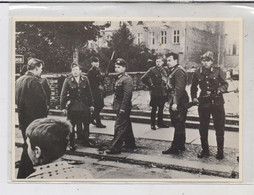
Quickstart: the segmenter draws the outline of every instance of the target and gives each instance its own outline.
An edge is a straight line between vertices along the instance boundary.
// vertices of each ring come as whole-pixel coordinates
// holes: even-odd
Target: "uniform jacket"
[[[121,109],[125,111],[130,111],[132,106],[131,103],[133,87],[133,85],[131,77],[125,73],[118,75],[118,76],[115,83],[114,90],[115,93],[113,105],[113,110],[117,112]]]
[[[178,64],[179,65],[177,65],[171,69],[168,79],[167,86],[167,88],[169,92],[169,104],[172,104],[183,105],[187,103],[188,103],[189,99],[188,95],[185,89],[185,88],[187,84],[187,76],[186,72],[184,68]]]
[[[51,91],[47,80],[46,78],[39,78],[39,82],[40,82],[45,92],[47,99],[47,105],[50,106]]]
[[[153,67],[152,67],[141,77],[141,81],[147,86],[148,86],[151,91],[151,96],[166,96],[166,92],[165,87],[166,83],[167,82],[163,81],[161,71],[155,66]],[[167,74],[166,69],[163,68],[166,74]]]
[[[22,76],[18,79],[17,80],[15,84],[15,100],[18,110],[20,126],[21,129],[23,127],[22,126],[26,128],[32,121],[39,118],[43,118],[46,116],[47,110],[47,101],[45,92],[38,78],[32,73],[28,71],[25,75]]]
[[[60,96],[60,100],[61,108],[65,110],[67,102],[70,101],[69,105],[68,106],[68,110],[75,111],[85,111],[89,109],[87,108],[93,106],[93,99],[90,86],[89,81],[87,77],[81,74],[79,83],[77,83],[74,77],[70,76],[66,78],[63,84],[62,91]]]
[[[100,69],[95,67],[93,67],[88,71],[87,75],[89,80],[92,93],[94,101],[94,105],[99,107],[102,106],[103,108],[104,104],[103,99],[103,94],[104,92],[102,88],[103,86],[104,78],[101,73]]]
[[[206,69],[202,67],[201,67],[194,73],[193,77],[191,89],[191,95],[192,99],[197,98],[198,84],[201,90],[199,103],[200,101],[200,106],[220,105],[224,104],[224,100],[222,94],[218,95],[217,94],[218,91],[222,92],[226,92],[228,87],[228,84],[226,80],[224,72],[219,68],[221,67],[211,67],[210,69]],[[206,92],[210,92],[212,96],[203,98],[201,97],[206,96],[209,94]]]

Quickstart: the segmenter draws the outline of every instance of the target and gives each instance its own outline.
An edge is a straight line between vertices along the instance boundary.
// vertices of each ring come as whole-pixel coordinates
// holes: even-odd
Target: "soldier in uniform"
[[[44,63],[43,61],[35,58],[31,58],[28,62],[27,69],[26,73],[17,80],[15,84],[15,99],[18,111],[19,127],[22,133],[23,138],[24,142],[23,150],[20,162],[18,174],[17,178],[24,178],[28,176],[33,170],[31,161],[28,156],[27,151],[26,136],[25,132],[29,124],[36,119],[42,118],[46,117],[47,113],[47,98],[44,90],[39,80],[42,70]]]
[[[223,72],[220,67],[212,66],[214,60],[212,52],[209,51],[204,54],[201,57],[202,66],[194,73],[192,82],[191,91],[191,95],[193,102],[199,103],[198,109],[200,121],[200,129],[199,129],[201,140],[202,151],[198,154],[198,158],[209,157],[208,133],[208,129],[210,120],[210,115],[212,115],[215,129],[216,133],[217,145],[218,149],[216,157],[218,159],[223,159],[224,157],[223,151],[224,143],[224,132],[225,118],[224,101],[222,93],[227,91],[228,85]],[[197,98],[198,84],[201,90],[200,94],[199,99]]]
[[[67,118],[71,123],[73,127],[73,130],[71,134],[70,141],[71,150],[75,150],[74,139],[75,139],[75,135],[74,126],[81,123],[84,127],[84,131],[81,124],[81,129],[77,129],[78,137],[81,137],[83,145],[88,147],[90,146],[89,139],[89,128],[91,113],[94,109],[93,105],[93,101],[92,94],[88,78],[81,74],[80,64],[72,63],[71,66],[71,71],[72,75],[66,78],[63,84],[60,99],[61,107],[64,113],[67,114]]]
[[[156,66],[153,67],[148,70],[141,78],[142,82],[147,86],[149,86],[151,99],[150,100],[150,106],[152,107],[151,114],[151,128],[152,130],[156,130],[156,128],[155,124],[157,108],[158,108],[158,123],[157,123],[159,128],[162,128],[169,127],[164,124],[163,123],[163,113],[164,105],[167,99],[167,95],[165,85],[166,87],[167,77],[167,72],[165,68],[163,66],[163,58],[164,57],[160,56],[156,58]]]
[[[114,139],[112,140],[112,144],[106,152],[106,153],[111,154],[117,154],[121,153],[123,142],[125,144],[123,147],[127,149],[131,150],[135,149],[136,145],[135,144],[135,139],[133,133],[130,117],[131,110],[132,106],[131,101],[132,97],[133,85],[131,77],[125,73],[126,68],[127,64],[125,60],[119,58],[116,60],[115,67],[115,72],[118,74],[116,80],[114,89],[115,93],[113,105],[113,109],[116,113],[117,114],[117,118],[115,124],[115,128]]]
[[[104,106],[104,88],[103,86],[104,78],[101,73],[101,71],[99,67],[99,59],[96,57],[92,57],[91,60],[91,64],[92,66],[87,75],[89,80],[92,93],[94,101],[94,111],[92,116],[91,119],[92,124],[95,124],[97,128],[106,128],[106,126],[101,123],[100,112]],[[94,121],[95,119],[96,123]]]
[[[170,53],[166,55],[167,60],[167,64],[170,70],[170,72],[167,84],[167,88],[169,92],[168,99],[170,107],[169,109],[171,118],[171,121],[174,128],[175,128],[173,141],[171,146],[168,150],[161,152],[164,154],[179,154],[179,152],[185,151],[185,124],[187,112],[187,108],[186,106],[189,101],[189,98],[185,88],[187,84],[187,75],[185,70],[182,66],[178,64],[178,54],[172,53]]]

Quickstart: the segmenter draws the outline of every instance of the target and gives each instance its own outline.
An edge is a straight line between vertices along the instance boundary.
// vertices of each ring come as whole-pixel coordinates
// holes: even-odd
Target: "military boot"
[[[197,157],[200,158],[208,158],[210,154],[209,149],[208,141],[207,138],[201,138],[201,142],[202,150],[198,155]]]
[[[224,137],[222,136],[218,136],[216,137],[217,141],[217,149],[218,147],[217,152],[216,159],[220,160],[224,158],[224,154],[223,150],[224,146]]]

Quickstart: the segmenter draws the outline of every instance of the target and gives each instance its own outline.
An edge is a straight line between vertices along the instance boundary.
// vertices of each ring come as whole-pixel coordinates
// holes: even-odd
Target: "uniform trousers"
[[[150,106],[152,107],[151,114],[151,125],[154,126],[155,126],[157,107],[158,109],[158,119],[157,124],[158,126],[163,125],[163,111],[165,103],[165,97],[161,96],[151,96]]]
[[[216,135],[217,145],[219,150],[223,150],[224,142],[224,134],[225,118],[225,114],[224,105],[219,105],[207,107],[202,107],[201,104],[198,108],[199,115],[200,121],[200,127],[199,129],[201,140],[202,149],[206,151],[210,150],[209,149],[208,140],[208,130],[210,121],[210,117],[212,114],[214,124],[215,132],[216,130]]]
[[[181,149],[185,147],[185,142],[186,138],[185,131],[185,124],[187,113],[187,109],[183,107],[179,106],[177,111],[173,111],[170,107],[170,114],[172,126],[173,126],[175,130],[174,132],[174,136],[173,141],[171,147],[174,149]]]
[[[112,144],[110,149],[116,151],[121,151],[123,143],[125,143],[125,146],[128,147],[135,147],[135,139],[133,133],[132,126],[130,118],[130,111],[125,112],[127,113],[117,113],[117,117],[114,128],[115,128],[114,135],[114,139],[112,140]]]
[[[75,131],[74,129],[76,124],[77,126],[77,134],[78,138],[80,138],[83,143],[89,145],[89,131],[90,118],[91,116],[90,111],[68,111],[68,113],[67,117],[70,121],[73,127],[72,134],[71,132],[70,139],[70,145],[72,146],[74,145],[75,135]],[[82,127],[83,124],[84,130]]]

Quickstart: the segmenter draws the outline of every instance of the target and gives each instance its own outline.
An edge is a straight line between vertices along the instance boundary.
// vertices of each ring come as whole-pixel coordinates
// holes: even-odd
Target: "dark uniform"
[[[209,155],[208,136],[208,130],[210,119],[210,115],[212,115],[215,129],[216,131],[216,135],[218,150],[223,152],[224,140],[224,133],[225,117],[224,102],[223,95],[217,92],[223,92],[227,91],[228,84],[225,78],[225,75],[222,70],[218,67],[213,67],[213,66],[209,69],[202,67],[200,68],[194,73],[192,82],[191,91],[191,95],[192,99],[197,98],[198,84],[201,90],[199,98],[199,105],[198,109],[200,121],[200,130],[199,128],[201,139],[202,151]]]
[[[46,117],[47,113],[47,102],[46,95],[40,82],[39,81],[38,77],[31,72],[28,71],[16,81],[15,86],[15,101],[17,106],[19,123],[19,127],[22,133],[24,144],[23,151],[21,157],[17,178],[25,178],[29,175],[34,171],[32,162],[29,157],[27,152],[26,135],[26,129],[30,123],[36,119],[42,118]]]
[[[67,117],[71,122],[74,128],[77,123],[78,124],[83,123],[84,127],[84,131],[78,132],[78,137],[81,137],[82,141],[85,146],[89,146],[89,127],[91,114],[90,111],[90,107],[93,106],[93,100],[91,91],[89,81],[87,77],[83,75],[80,75],[80,80],[78,84],[77,82],[73,76],[70,76],[66,78],[63,84],[62,90],[60,98],[61,106],[62,109],[66,109],[67,106]],[[74,141],[75,135],[74,129],[73,129],[70,140],[72,146]],[[68,101],[69,105],[66,105]]]
[[[161,69],[160,69],[155,66],[155,67],[150,68],[141,78],[142,82],[147,86],[149,87],[150,91],[151,100],[150,101],[150,106],[152,107],[151,114],[151,127],[155,127],[156,114],[157,108],[158,106],[158,124],[159,128],[164,126],[163,121],[163,113],[164,105],[167,99],[167,95],[165,85],[166,87],[167,77],[167,73],[166,69],[162,67]]]
[[[114,89],[115,93],[113,105],[113,110],[116,112],[117,116],[115,124],[115,127],[114,138],[112,142],[112,146],[109,149],[115,153],[120,153],[122,148],[123,142],[125,143],[125,147],[128,148],[134,148],[135,146],[135,139],[133,133],[130,117],[130,116],[132,105],[131,101],[132,97],[133,85],[131,77],[125,73],[119,75],[118,76],[115,83]],[[120,110],[124,111],[124,113],[120,112]]]
[[[24,141],[25,143],[26,137],[25,132],[27,127],[33,120],[46,117],[47,111],[47,98],[44,90],[37,76],[32,73],[28,71],[25,75],[21,76],[16,82],[15,87],[15,99],[18,111],[19,124],[19,128],[21,129]]]
[[[104,126],[101,124],[100,113],[100,112],[104,106],[104,95],[103,86],[104,78],[101,73],[100,69],[95,67],[92,67],[88,72],[87,76],[88,76],[92,93],[94,101],[94,112],[92,116],[91,121],[94,121],[95,118],[96,122],[96,126],[100,127]]]
[[[173,141],[171,146],[169,150],[162,152],[165,154],[176,154],[180,152],[178,151],[184,151],[185,149],[185,139],[186,141],[185,132],[185,124],[187,112],[187,108],[186,106],[189,101],[189,98],[185,88],[187,84],[187,75],[185,69],[180,65],[178,64],[171,68],[168,80],[167,87],[167,88],[169,92],[168,99],[170,107],[169,111],[170,111],[171,122],[173,127],[175,128]],[[177,110],[175,111],[172,110],[172,105],[174,104],[178,105],[177,106]]]
[[[47,109],[48,107],[46,115],[48,114],[48,111],[50,106],[51,92],[49,84],[46,78],[43,78],[39,77],[39,81],[41,84],[45,92],[47,101]]]

